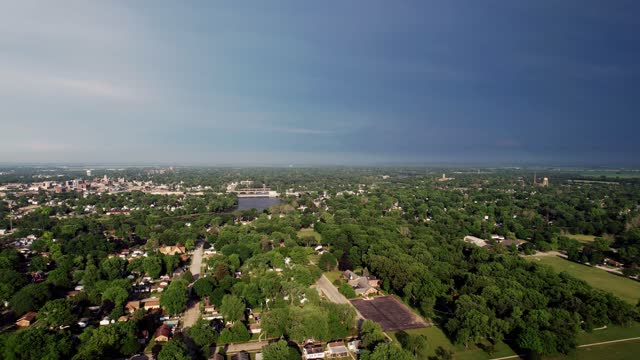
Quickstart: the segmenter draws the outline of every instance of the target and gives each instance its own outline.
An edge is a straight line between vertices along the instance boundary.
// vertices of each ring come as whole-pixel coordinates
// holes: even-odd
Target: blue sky
[[[637,165],[640,104],[640,4],[635,1],[533,1],[189,1],[123,1],[7,2],[0,13],[0,162],[107,162],[114,163],[247,164],[506,163]]]

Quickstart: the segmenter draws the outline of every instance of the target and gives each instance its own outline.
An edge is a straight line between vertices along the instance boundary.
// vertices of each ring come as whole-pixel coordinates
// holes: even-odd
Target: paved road
[[[193,253],[190,269],[194,279],[194,281],[198,279],[199,277],[200,272],[202,264],[203,250],[203,244],[199,244],[196,248]]]
[[[318,287],[327,298],[331,301],[335,303],[341,304],[345,304],[350,303],[346,297],[341,294],[338,290],[330,281],[325,275],[322,275],[320,279],[316,283]]]
[[[317,286],[327,298],[331,301],[335,303],[342,304],[348,304],[352,306],[356,312],[358,319],[365,319],[360,313],[347,298],[338,291],[338,290],[330,281],[325,275],[322,275],[320,279],[316,283]]]
[[[196,323],[200,316],[200,309],[199,302],[190,302],[189,307],[183,316],[183,321],[182,328],[188,328],[192,326]],[[190,269],[195,282],[199,277],[202,263],[203,251],[203,245],[199,243],[193,253]]]

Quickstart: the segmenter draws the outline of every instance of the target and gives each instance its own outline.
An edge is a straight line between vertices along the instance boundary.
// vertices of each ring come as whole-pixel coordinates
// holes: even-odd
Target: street
[[[331,301],[335,303],[342,304],[348,304],[353,307],[356,312],[358,319],[363,319],[363,317],[358,311],[345,296],[341,294],[338,290],[330,281],[325,275],[322,275],[320,279],[316,283],[317,286],[327,298]]]
[[[200,316],[200,309],[199,302],[193,301],[189,303],[189,307],[186,311],[183,316],[183,321],[182,328],[188,328],[192,326],[196,323]],[[202,263],[203,251],[203,244],[199,243],[193,253],[190,269],[195,282],[199,277]]]

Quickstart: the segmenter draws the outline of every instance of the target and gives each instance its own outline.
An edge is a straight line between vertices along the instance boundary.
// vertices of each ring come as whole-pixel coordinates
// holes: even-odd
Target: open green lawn
[[[416,335],[421,334],[426,336],[428,343],[428,356],[434,356],[437,348],[441,346],[448,350],[453,351],[455,359],[483,360],[498,357],[510,356],[515,354],[506,344],[500,343],[496,345],[494,354],[490,355],[480,348],[476,346],[471,346],[468,348],[461,346],[453,345],[440,328],[434,326],[430,328],[415,329],[407,330],[405,331],[412,335]],[[396,331],[386,333],[395,341],[397,341],[396,335],[398,331]]]
[[[596,268],[572,262],[563,258],[552,256],[542,256],[538,257],[526,257],[527,260],[543,264],[549,265],[555,270],[559,272],[565,271],[576,278],[584,280],[592,286],[599,289],[610,292],[631,304],[635,306],[640,298],[640,282],[635,281],[621,276],[618,276]]]
[[[613,326],[609,326],[605,329],[601,330],[595,330],[589,333],[585,332],[581,333],[577,336],[577,342],[579,345],[584,344],[588,344],[616,340],[636,337],[640,337],[640,323],[635,322],[630,327]]]
[[[560,355],[544,357],[544,359],[554,360],[567,359],[594,360],[606,359],[609,360],[633,360],[638,359],[640,352],[640,340],[609,344],[595,346],[591,347],[579,348],[574,353],[567,356]]]
[[[593,235],[577,234],[571,234],[565,233],[564,236],[571,238],[583,243],[589,243],[594,241],[598,237]],[[602,237],[606,240],[613,240],[612,236],[608,234],[604,234]]]
[[[324,272],[324,274],[332,284],[333,282],[334,284],[335,280],[342,278],[342,273],[339,271],[327,271],[329,272]]]
[[[309,228],[304,228],[297,232],[298,237],[300,238],[308,236],[313,236],[319,244],[322,240],[322,235],[317,232],[313,229]]]
[[[587,243],[592,242],[595,240],[596,236],[592,235],[576,234],[565,234],[565,236],[576,240],[580,242]]]

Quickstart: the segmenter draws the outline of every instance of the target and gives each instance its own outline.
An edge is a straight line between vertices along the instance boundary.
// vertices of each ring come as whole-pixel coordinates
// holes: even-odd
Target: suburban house
[[[143,307],[146,310],[160,309],[160,302],[158,298],[151,298],[143,300],[142,299]]]
[[[156,331],[154,335],[154,338],[156,342],[165,342],[169,341],[172,336],[172,332],[171,327],[165,324],[162,324]]]
[[[330,358],[344,357],[348,356],[348,350],[343,341],[339,341],[337,342],[332,342],[327,344],[327,353]]]
[[[136,310],[140,309],[140,301],[130,301],[125,305],[125,309],[130,313],[134,313]]]
[[[323,347],[320,345],[308,345],[303,348],[303,355],[304,359],[324,359],[325,357],[325,353]]]
[[[464,239],[465,242],[480,247],[490,247],[489,243],[485,240],[474,236],[465,236]]]
[[[348,350],[356,354],[360,353],[360,340],[353,340],[347,344]]]
[[[497,242],[499,243],[508,248],[509,248],[514,245],[518,248],[525,242],[521,240],[504,239],[506,240],[501,240]]]
[[[250,360],[250,358],[251,358],[249,353],[245,351],[241,351],[240,353],[235,354],[231,356],[231,360]]]
[[[346,270],[343,274],[349,285],[353,287],[357,295],[366,296],[377,294],[378,290],[375,288],[379,286],[379,280],[374,276],[362,276],[358,275],[350,270]]]
[[[16,325],[20,327],[27,327],[31,325],[34,321],[36,317],[37,313],[32,311],[33,312],[28,312],[16,321]]]
[[[204,312],[210,314],[217,313],[215,306],[216,305],[211,304],[208,296],[204,300]]]
[[[258,323],[251,323],[253,324],[249,324],[249,330],[251,334],[260,334],[261,332],[261,325]]]
[[[159,250],[162,254],[167,255],[172,255],[177,254],[181,255],[186,253],[186,248],[179,244],[174,245],[176,246],[166,246],[159,248]]]

